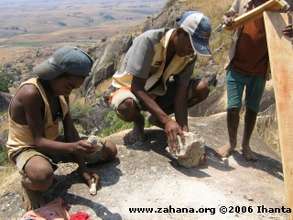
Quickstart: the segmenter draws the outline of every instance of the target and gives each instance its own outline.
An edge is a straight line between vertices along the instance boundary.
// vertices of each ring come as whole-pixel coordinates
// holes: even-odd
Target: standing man
[[[102,150],[97,152],[95,145],[80,139],[70,114],[69,103],[68,97],[73,89],[79,88],[90,71],[92,64],[92,60],[86,53],[79,49],[74,47],[63,47],[55,52],[50,58],[35,68],[34,72],[37,76],[21,84],[11,102],[9,108],[9,134],[7,144],[9,158],[13,161],[22,175],[22,185],[26,193],[26,198],[25,203],[27,209],[35,208],[41,205],[43,200],[41,192],[47,191],[54,181],[54,171],[57,167],[57,162],[75,162],[79,164],[78,172],[87,184],[90,185],[93,178],[98,181],[99,177],[88,169],[86,164],[95,162],[112,160],[115,156],[117,152],[115,145],[109,142],[105,142]],[[64,136],[61,136],[59,124],[63,123]]]
[[[199,80],[191,79],[197,55],[210,56],[209,41],[211,30],[210,22],[208,18],[200,12],[194,11],[185,12],[177,21],[178,28],[174,29],[168,29],[164,28],[146,31],[135,39],[132,46],[128,51],[124,59],[121,69],[114,74],[111,88],[112,92],[109,101],[112,106],[116,111],[119,117],[128,122],[134,122],[134,129],[124,139],[126,143],[132,143],[143,140],[144,134],[144,118],[140,111],[143,110],[150,112],[152,120],[157,125],[163,128],[167,136],[168,144],[173,151],[178,148],[177,135],[183,136],[183,131],[188,131],[188,107],[195,105],[205,99],[209,95],[208,83],[207,79]],[[175,112],[175,121],[167,115]]]
[[[260,103],[266,83],[266,76],[269,66],[269,61],[266,37],[263,16],[253,21],[248,22],[244,25],[236,30],[233,39],[229,55],[229,61],[226,67],[227,71],[226,81],[227,83],[227,97],[228,101],[227,114],[227,123],[229,138],[229,144],[222,147],[217,150],[218,154],[222,157],[227,157],[233,152],[237,144],[237,131],[239,123],[239,114],[242,103],[242,98],[244,87],[246,91],[246,96],[245,98],[246,108],[244,130],[242,145],[242,151],[244,158],[248,161],[256,161],[257,157],[250,147],[250,138],[254,128]],[[268,0],[235,0],[231,8],[224,16],[224,23],[229,26],[235,17],[241,15],[266,2]],[[283,31],[285,35],[292,37],[292,25],[289,26]]]

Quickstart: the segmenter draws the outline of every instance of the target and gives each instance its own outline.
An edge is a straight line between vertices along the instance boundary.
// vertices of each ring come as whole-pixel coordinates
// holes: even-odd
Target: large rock
[[[108,137],[118,145],[118,159],[114,162],[92,167],[101,177],[101,187],[96,196],[90,196],[88,188],[81,180],[75,171],[76,167],[71,164],[62,164],[57,171],[57,178],[58,182],[46,198],[52,199],[61,195],[71,207],[70,212],[85,211],[91,215],[91,219],[106,219],[110,220],[131,219],[161,219],[164,214],[155,213],[151,214],[143,213],[138,214],[130,213],[129,208],[157,207],[192,208],[196,210],[200,208],[215,208],[215,213],[209,212],[204,214],[196,213],[189,214],[185,213],[178,214],[174,213],[168,213],[166,218],[171,220],[180,219],[240,219],[287,219],[285,214],[271,213],[261,214],[256,212],[250,213],[222,215],[219,211],[220,205],[231,206],[252,206],[255,210],[257,205],[263,205],[267,207],[281,207],[284,203],[283,179],[280,159],[266,145],[258,135],[254,133],[251,141],[253,149],[258,153],[259,161],[255,163],[244,161],[238,152],[228,159],[226,164],[216,158],[212,150],[226,143],[227,139],[227,133],[225,127],[225,113],[201,118],[190,118],[191,132],[197,131],[204,139],[207,146],[207,166],[199,168],[186,169],[177,166],[174,160],[165,148],[167,144],[163,130],[152,128],[146,132],[147,140],[142,146],[123,146],[122,138],[126,131]],[[10,189],[5,193],[1,190],[0,203],[0,219],[7,219],[7,215],[12,219],[17,219],[23,212],[20,198],[15,191],[20,179],[7,180]],[[243,127],[241,123],[238,139],[240,143]],[[1,189],[5,189],[2,184]]]
[[[176,23],[176,18],[180,16],[184,10],[185,8],[181,1],[169,0],[166,4],[166,5],[163,9],[158,15],[150,17],[145,21],[142,27],[142,31],[146,31],[146,30],[159,28],[166,27],[171,28],[175,27]]]
[[[209,97],[202,102],[189,109],[189,115],[193,117],[207,116],[210,115],[217,113],[224,112],[226,108],[226,104],[227,100],[226,95],[226,90],[225,86],[220,86],[222,87],[218,87],[211,91]]]
[[[132,44],[132,36],[127,34],[125,35],[120,35],[107,41],[107,45],[104,49],[103,53],[102,54],[99,52],[101,56],[97,56],[97,59],[94,64],[92,70],[92,82],[95,88],[100,82],[101,82],[106,79],[107,79],[113,75],[118,67],[120,63],[123,56]]]
[[[256,126],[257,131],[259,134],[264,140],[268,146],[276,152],[280,154],[279,136],[278,133],[278,124],[275,105],[272,105],[264,111],[259,115],[257,119]]]
[[[272,80],[267,82],[266,88],[264,94],[262,98],[260,109],[260,112],[257,119],[256,125],[256,129],[259,134],[264,140],[269,147],[279,154],[280,154],[279,138],[278,133],[278,125],[274,93],[273,88],[273,84]]]

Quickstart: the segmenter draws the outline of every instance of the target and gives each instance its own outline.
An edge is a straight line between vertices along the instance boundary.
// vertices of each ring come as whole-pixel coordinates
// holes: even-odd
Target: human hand
[[[189,132],[189,129],[187,125],[186,125],[182,127],[182,131],[185,132]]]
[[[223,23],[224,25],[229,27],[230,26],[233,24],[234,20],[234,16],[230,16],[224,15],[223,18]]]
[[[87,154],[95,152],[96,148],[95,149],[95,145],[92,144],[85,140],[80,140],[76,142],[75,142],[72,147],[73,154],[74,153],[85,153]]]
[[[176,121],[170,119],[170,120],[167,121],[165,125],[165,132],[167,136],[168,145],[170,149],[170,152],[179,152],[180,149],[179,148],[177,137],[178,134],[184,144],[185,140],[183,132],[181,128]]]
[[[223,24],[227,26],[230,26],[233,22],[235,18],[237,15],[237,13],[231,10],[232,11],[228,11],[224,14],[223,19]]]
[[[293,38],[293,24],[290,24],[286,26],[282,31],[285,36],[291,38]]]

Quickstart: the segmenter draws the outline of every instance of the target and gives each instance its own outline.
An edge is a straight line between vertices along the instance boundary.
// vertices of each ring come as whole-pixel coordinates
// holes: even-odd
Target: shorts
[[[130,90],[129,88],[123,88],[125,87],[118,89],[116,89],[111,95],[111,97],[109,101],[110,106],[115,110],[117,110],[118,106],[125,100],[129,98],[133,99],[138,106],[140,106],[139,100],[136,97]]]
[[[70,162],[74,162],[74,157],[72,156],[74,155],[61,153],[57,154],[44,154],[38,151],[37,149],[27,147],[29,148],[24,148],[12,158],[15,163],[18,170],[21,174],[23,174],[25,166],[30,159],[35,156],[40,156],[48,160],[48,161],[52,166],[53,170],[56,170],[58,166],[56,165],[60,162],[65,162],[63,163]],[[90,154],[85,156],[85,160],[87,164],[94,164],[99,162],[103,160],[102,157],[102,151],[98,151],[98,152]]]
[[[125,100],[129,98],[133,99],[137,105],[139,109],[144,111],[147,109],[146,108],[137,98],[130,90],[129,88],[123,88],[117,89],[112,87],[109,89],[113,91],[111,94],[108,102],[113,109],[117,112],[117,109],[120,104]],[[166,111],[168,109],[167,113],[168,112],[174,112],[174,100],[176,93],[176,85],[175,81],[169,81],[167,85],[167,91],[165,95],[161,96],[150,95],[157,103],[162,109]],[[191,91],[194,86],[200,82],[200,79],[191,79],[189,83],[188,96],[188,98],[192,98],[191,95]]]
[[[261,76],[253,75],[245,75],[238,72],[230,68],[227,72],[226,80],[227,84],[227,108],[229,109],[236,108],[240,109],[242,105],[242,99],[244,88],[246,88],[246,94],[245,101],[246,107],[255,112],[258,113],[259,111],[260,102],[263,94],[266,82],[265,78]]]

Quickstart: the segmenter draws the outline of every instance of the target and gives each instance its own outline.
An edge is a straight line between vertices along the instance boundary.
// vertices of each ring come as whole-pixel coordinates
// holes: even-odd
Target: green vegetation
[[[91,111],[92,113],[92,108],[88,103],[84,103],[84,101],[78,100],[73,102],[72,103],[70,106],[70,110],[72,118],[74,122],[76,128],[79,133],[84,134],[89,132],[89,130],[93,129],[90,123],[88,123],[90,119]]]
[[[7,155],[6,148],[4,148],[0,146],[0,165],[3,165],[7,163],[7,158],[8,160]]]
[[[104,137],[123,130],[132,128],[134,124],[125,122],[118,117],[115,111],[110,111],[105,114],[105,115],[103,123],[105,124],[104,129],[98,134],[102,137]]]
[[[8,92],[10,90],[8,90],[9,88],[12,84],[14,80],[14,78],[13,74],[9,74],[5,71],[3,67],[0,66],[0,91],[4,92]]]
[[[20,71],[11,64],[8,63],[3,65],[0,64],[0,91],[5,92],[9,92],[9,88],[13,85],[14,82],[19,80],[20,78]]]
[[[91,108],[91,106],[90,105],[86,103],[75,102],[71,104],[70,109],[71,115],[73,119],[73,120],[77,120],[78,122],[78,119],[86,117],[90,114]]]
[[[105,137],[120,131],[127,129],[132,129],[133,127],[133,123],[129,123],[122,120],[117,116],[116,112],[112,111],[110,111],[105,114],[105,115],[103,123],[105,124],[104,129],[101,130],[98,135],[102,137]],[[146,116],[144,113],[145,119],[145,127],[147,128],[151,126],[147,119],[146,121]]]
[[[7,155],[7,150],[4,144],[5,144],[8,136],[8,129],[4,129],[0,134],[0,165],[6,165],[8,160]]]

